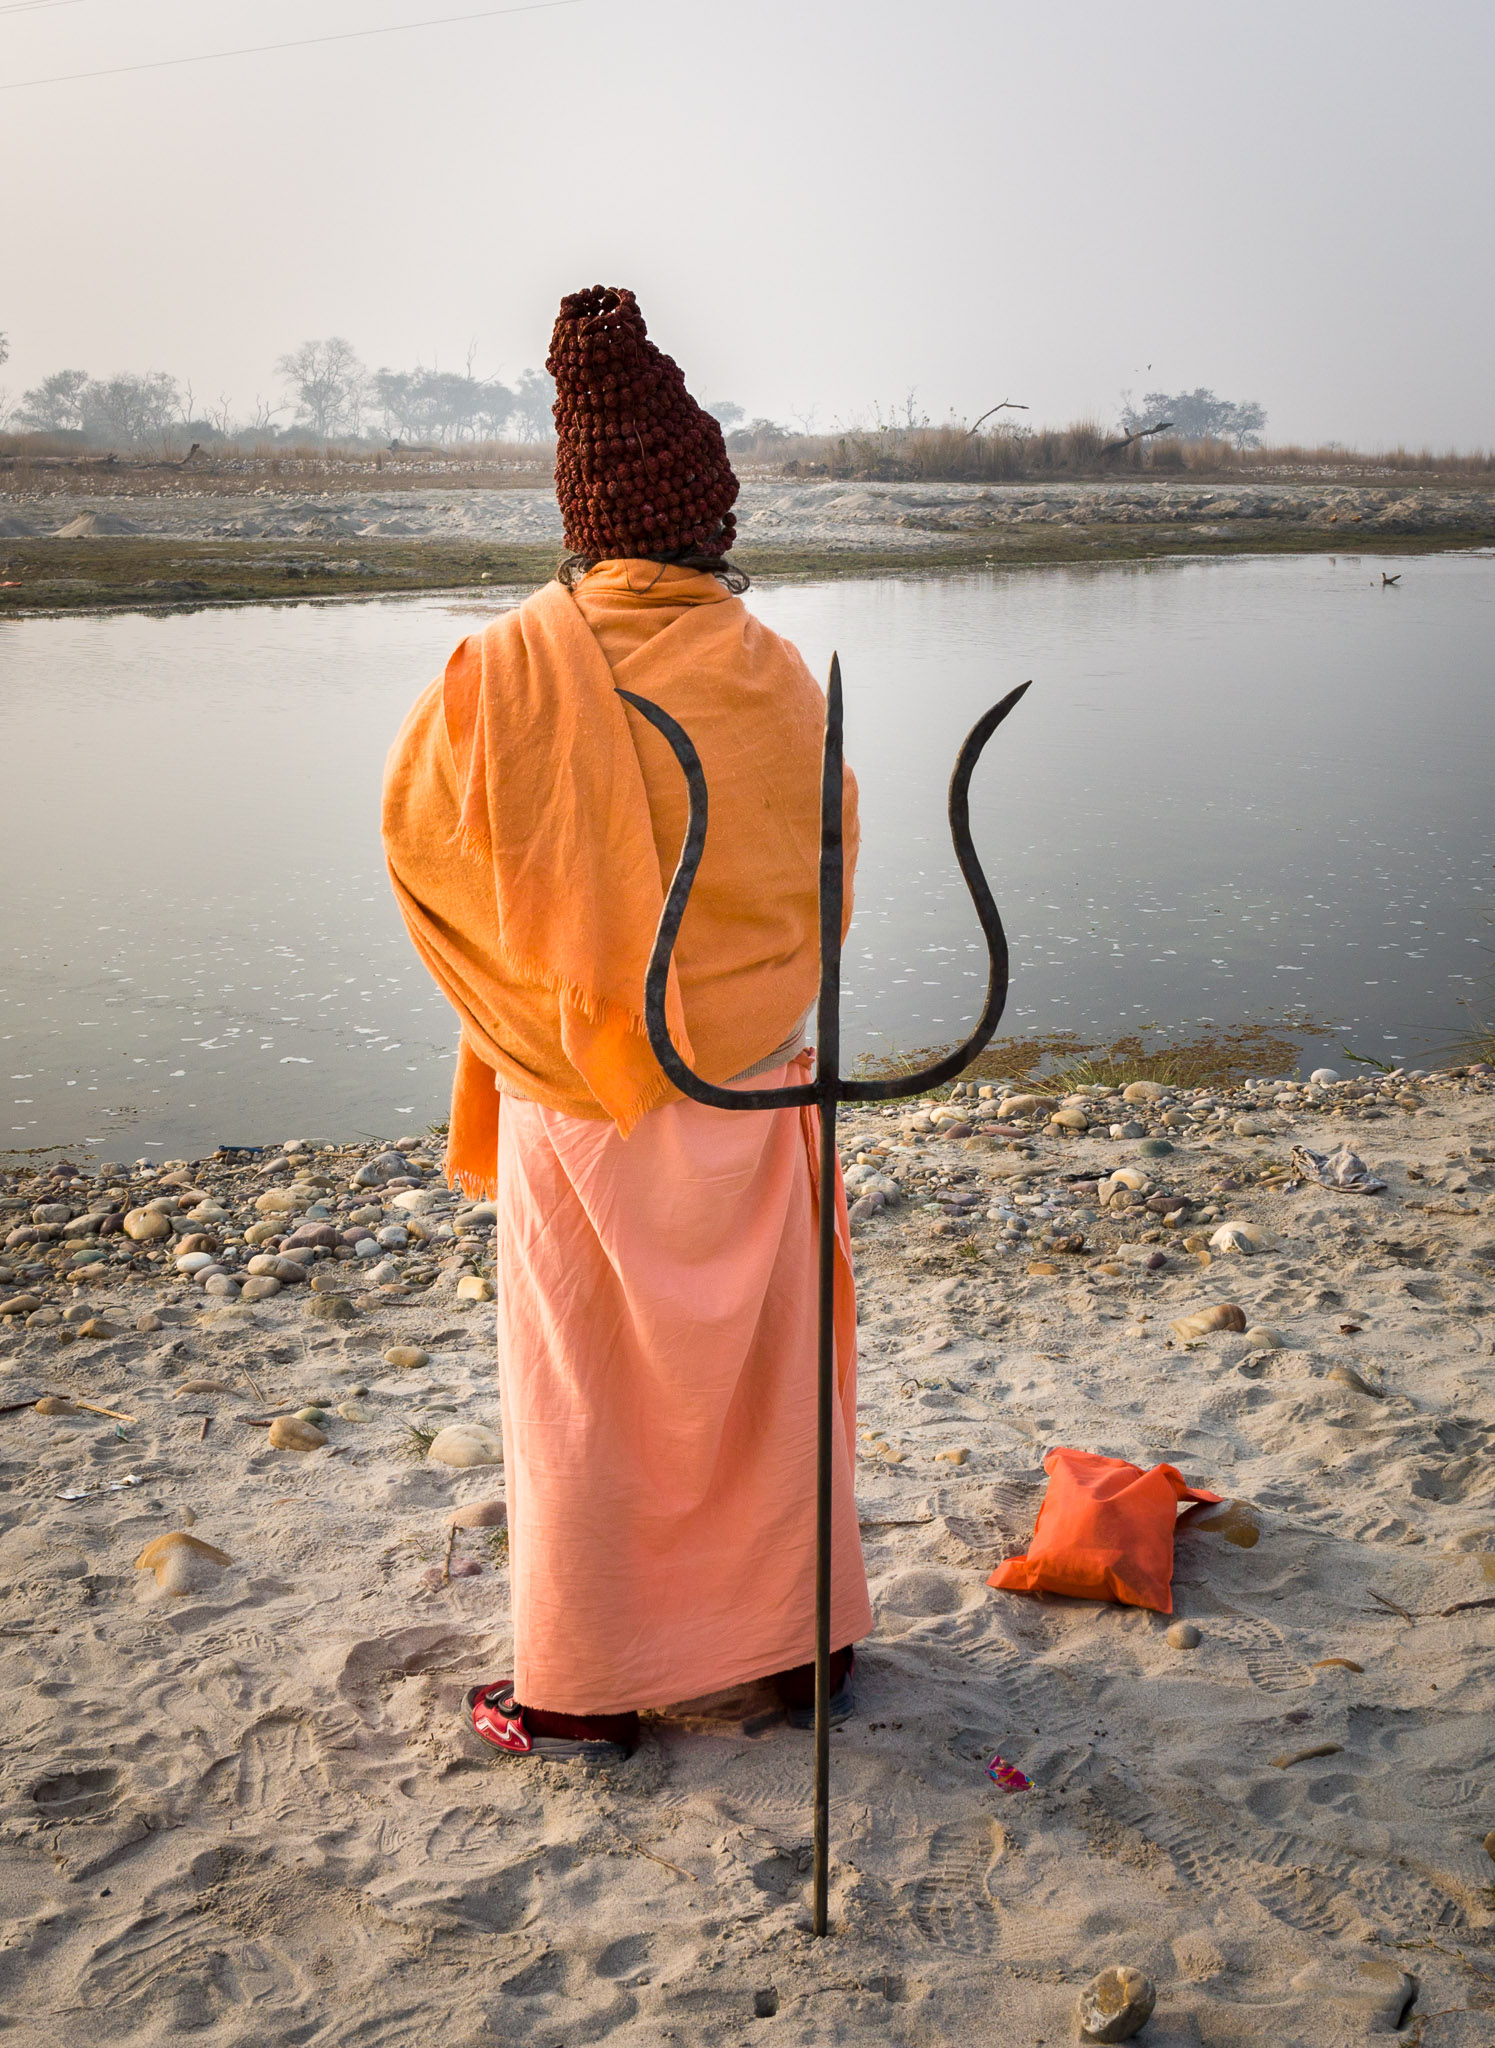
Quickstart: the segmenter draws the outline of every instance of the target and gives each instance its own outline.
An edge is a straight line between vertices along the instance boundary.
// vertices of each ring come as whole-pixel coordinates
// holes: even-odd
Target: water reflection
[[[1414,1058],[1448,1039],[1489,984],[1494,573],[1488,556],[1411,558],[1399,587],[1381,588],[1382,561],[1319,558],[765,585],[749,601],[822,672],[838,647],[847,681],[847,747],[862,779],[865,837],[857,920],[846,955],[849,1047],[915,1046],[955,1037],[979,1007],[984,960],[943,826],[944,783],[962,735],[988,702],[1030,674],[1036,683],[978,772],[972,819],[1013,940],[1012,1029],[1109,1038],[1151,1022],[1224,1026],[1297,1008],[1337,1028],[1310,1048]],[[0,626],[0,864],[0,1038],[10,1146],[59,1141],[108,1153],[195,1153],[214,1142],[414,1127],[443,1113],[452,1019],[413,959],[387,894],[376,826],[383,753],[414,693],[500,596],[477,601],[431,599],[18,622]]]

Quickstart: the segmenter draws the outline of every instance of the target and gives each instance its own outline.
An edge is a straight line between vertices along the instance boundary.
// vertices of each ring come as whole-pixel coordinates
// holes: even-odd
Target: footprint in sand
[[[988,1873],[1000,1858],[1003,1844],[1000,1829],[992,1821],[948,1822],[936,1828],[930,1838],[927,1873],[915,1882],[911,1915],[921,1935],[933,1945],[967,1955],[983,1954],[990,1946],[996,1933],[996,1916],[987,1887]]]

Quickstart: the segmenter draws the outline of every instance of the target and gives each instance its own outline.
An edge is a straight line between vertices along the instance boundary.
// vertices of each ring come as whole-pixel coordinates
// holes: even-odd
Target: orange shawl
[[[723,1082],[776,1049],[813,1001],[818,983],[818,805],[825,700],[794,647],[761,625],[712,578],[619,562],[595,571],[586,584],[648,602],[629,577],[639,573],[677,615],[612,668],[572,593],[553,582],[462,644],[407,718],[387,761],[383,837],[395,894],[417,952],[459,1014],[463,1030],[451,1110],[450,1172],[470,1192],[494,1189],[499,1099],[494,1076],[520,1094],[572,1116],[612,1119],[625,1136],[648,1110],[676,1096],[649,1048],[642,1014],[645,973],[665,890],[684,836],[688,809],[684,778],[666,741],[616,694],[619,685],[664,706],[693,738],[712,798],[705,852],[675,953],[667,1016],[678,1048],[706,1078]],[[855,784],[847,775],[847,916],[857,841]]]

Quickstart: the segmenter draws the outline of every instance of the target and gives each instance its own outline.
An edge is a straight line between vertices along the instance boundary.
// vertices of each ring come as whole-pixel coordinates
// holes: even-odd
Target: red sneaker
[[[577,1733],[551,1733],[527,1723],[525,1708],[515,1699],[510,1679],[471,1688],[464,1697],[464,1719],[484,1742],[505,1754],[518,1757],[534,1756],[553,1761],[609,1762],[626,1760],[639,1745],[636,1715],[595,1717],[619,1729],[616,1736],[593,1731],[586,1717],[544,1716],[548,1719],[569,1721]]]

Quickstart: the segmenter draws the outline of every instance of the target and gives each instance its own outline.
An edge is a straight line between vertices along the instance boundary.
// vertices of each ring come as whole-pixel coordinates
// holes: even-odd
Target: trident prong
[[[820,972],[815,1079],[800,1086],[761,1089],[726,1087],[706,1081],[688,1066],[671,1040],[666,1019],[666,993],[672,955],[704,849],[708,817],[708,788],[698,753],[683,727],[659,706],[625,689],[616,692],[666,738],[686,777],[689,800],[687,832],[658,925],[645,982],[645,1018],[650,1044],[666,1075],[686,1097],[724,1110],[745,1111],[817,1104],[819,1111],[817,1472],[813,1870],[813,1932],[826,1935],[828,1903],[832,1425],[835,1389],[834,1324],[836,1120],[838,1102],[902,1099],[952,1079],[985,1047],[995,1033],[1005,1005],[1009,974],[1008,948],[1001,919],[974,848],[969,821],[969,782],[987,742],[1031,685],[1025,681],[984,714],[965,738],[950,779],[948,813],[954,847],[989,953],[986,1001],[974,1031],[962,1044],[929,1067],[884,1081],[846,1079],[840,1076],[840,975],[843,902],[843,707],[839,658],[833,654],[829,675],[822,766],[819,882]]]

